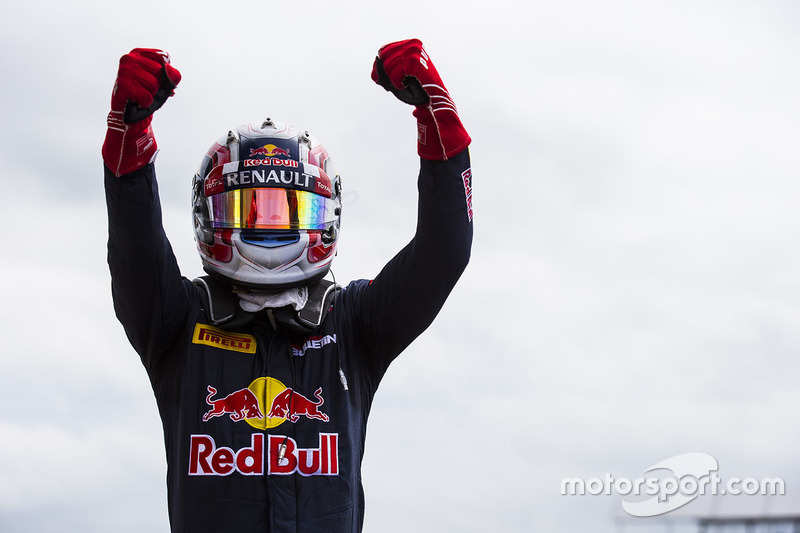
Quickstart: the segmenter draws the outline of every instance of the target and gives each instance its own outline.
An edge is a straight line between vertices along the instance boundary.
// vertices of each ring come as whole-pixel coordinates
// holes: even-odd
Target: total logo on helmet
[[[217,389],[210,385],[207,388],[206,403],[212,408],[201,417],[205,423],[213,418],[228,415],[232,422],[246,421],[250,426],[260,430],[276,427],[288,420],[295,424],[301,417],[328,422],[330,417],[319,409],[324,403],[321,386],[314,393],[315,401],[294,390],[273,377],[261,377],[254,380],[248,387],[231,392],[223,397],[219,397]]]

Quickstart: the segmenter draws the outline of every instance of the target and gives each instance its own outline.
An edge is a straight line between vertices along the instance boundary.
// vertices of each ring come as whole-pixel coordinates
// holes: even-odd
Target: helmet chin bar
[[[267,230],[250,230],[240,229],[241,240],[246,243],[267,248],[275,248],[296,243],[300,241],[300,235],[299,231]]]
[[[209,265],[204,265],[203,270],[212,277],[233,286],[268,292],[281,292],[287,289],[311,285],[320,281],[326,276],[330,269],[330,265],[314,275],[300,281],[280,284],[271,283],[267,284],[250,281],[243,281],[230,278],[213,269]]]

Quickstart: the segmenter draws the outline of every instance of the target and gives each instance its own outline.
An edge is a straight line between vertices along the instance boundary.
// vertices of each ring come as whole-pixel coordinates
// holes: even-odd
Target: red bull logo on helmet
[[[289,150],[277,146],[273,144],[265,144],[264,146],[250,149],[249,157],[261,156],[268,157],[283,157],[290,158],[291,156]]]
[[[285,159],[264,157],[264,159],[244,159],[242,162],[244,167],[261,166],[275,166],[284,167],[299,168],[300,163],[298,161],[291,159]]]

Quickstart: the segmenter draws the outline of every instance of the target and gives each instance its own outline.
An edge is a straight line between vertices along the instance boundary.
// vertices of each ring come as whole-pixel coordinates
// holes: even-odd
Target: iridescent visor
[[[254,229],[282,229],[301,230],[326,229],[336,218],[335,212],[336,206],[333,200],[312,192],[275,188],[256,188],[254,189],[242,189],[219,193],[207,198],[213,228]]]

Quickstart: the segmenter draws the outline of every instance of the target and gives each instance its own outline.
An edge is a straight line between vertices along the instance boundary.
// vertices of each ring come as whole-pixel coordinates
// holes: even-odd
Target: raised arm
[[[180,80],[180,73],[169,64],[168,56],[161,51],[149,49],[135,49],[121,58],[117,77],[112,95],[107,132],[102,150],[109,226],[108,261],[112,279],[112,292],[116,314],[124,327],[129,339],[148,369],[153,369],[183,320],[191,297],[189,282],[182,279],[173,253],[163,229],[158,191],[152,160],[157,148],[151,125],[152,113],[164,103]]]
[[[420,157],[418,221],[415,237],[382,270],[370,284],[361,286],[354,297],[359,303],[362,342],[370,347],[376,371],[382,372],[396,355],[429,326],[441,308],[469,261],[472,239],[472,175],[467,147],[471,140],[460,120],[455,106],[436,69],[419,40],[414,39],[390,44],[381,48],[373,66],[372,79],[404,102],[413,105],[418,128],[418,153]]]

